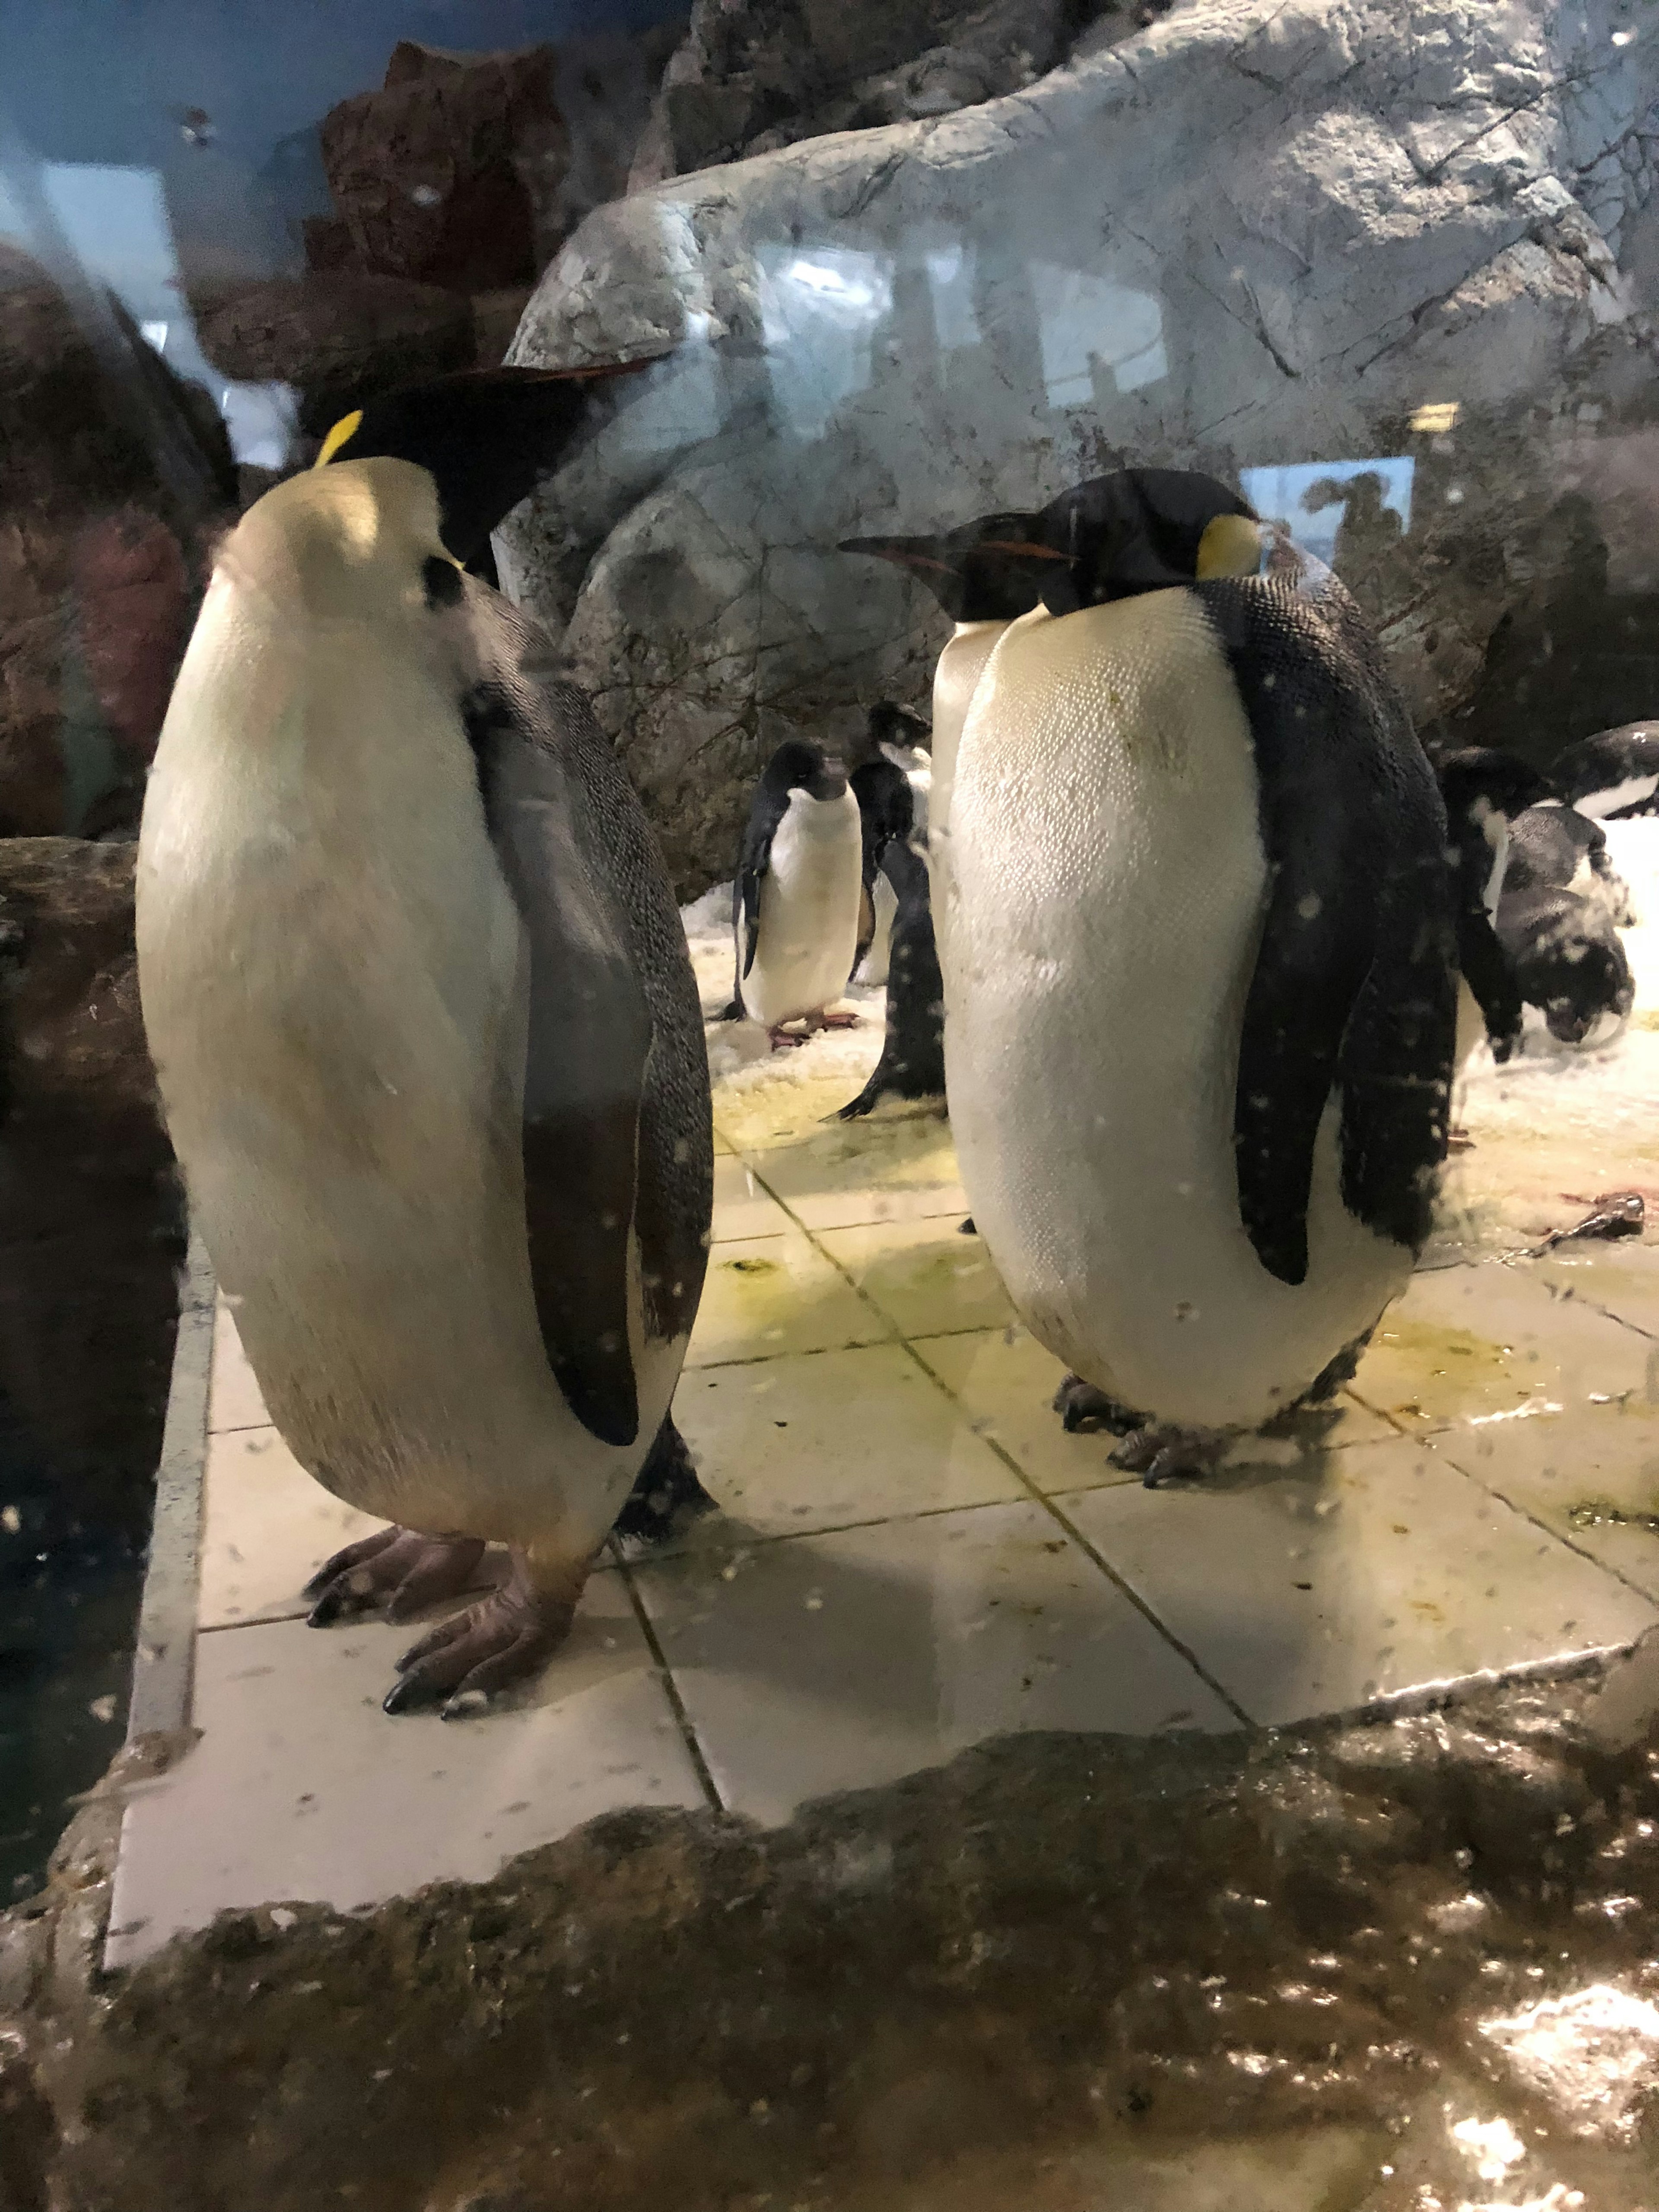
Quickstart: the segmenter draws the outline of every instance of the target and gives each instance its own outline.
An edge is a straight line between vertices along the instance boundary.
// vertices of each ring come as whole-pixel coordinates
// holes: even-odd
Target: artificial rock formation
[[[8,1504],[22,1498],[33,1541],[47,1547],[80,1535],[144,1540],[165,1408],[185,1237],[183,1202],[161,1120],[140,1014],[133,936],[134,845],[46,837],[0,839],[0,1417],[7,1429]]]
[[[550,364],[678,345],[604,431],[501,535],[504,577],[536,611],[565,628],[568,651],[653,809],[684,893],[728,873],[747,787],[771,748],[791,732],[848,738],[873,697],[922,697],[944,624],[932,600],[894,572],[832,551],[845,535],[943,526],[991,508],[1030,505],[1125,459],[1215,470],[1397,456],[1413,463],[1410,526],[1397,547],[1370,543],[1357,576],[1425,727],[1438,728],[1474,695],[1496,625],[1528,593],[1553,588],[1572,556],[1559,502],[1589,488],[1605,507],[1620,450],[1653,414],[1652,290],[1659,250],[1650,195],[1659,119],[1655,52],[1613,0],[1532,0],[1405,15],[1384,0],[1193,0],[1134,37],[1054,70],[1027,90],[945,118],[819,140],[653,187],[592,216],[541,281],[512,357]]]

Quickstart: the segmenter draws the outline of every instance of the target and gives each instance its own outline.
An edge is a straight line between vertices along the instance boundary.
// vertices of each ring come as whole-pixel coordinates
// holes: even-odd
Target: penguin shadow
[[[1099,1571],[1050,1522],[972,1514],[933,1516],[819,1538],[778,1540],[730,1517],[656,1576],[652,1613],[669,1667],[753,1687],[751,1717],[805,1705],[835,1738],[905,1739],[916,1757],[1032,1726],[1084,1729],[1133,1726],[1138,1619],[1108,1604]]]

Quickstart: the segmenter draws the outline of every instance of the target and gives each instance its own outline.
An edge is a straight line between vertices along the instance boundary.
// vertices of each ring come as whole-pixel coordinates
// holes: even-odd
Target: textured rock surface
[[[184,1255],[183,1210],[142,1029],[133,943],[133,845],[52,838],[0,840],[0,1415],[6,1434],[7,1503],[24,1495],[33,1538],[52,1544],[79,1531],[143,1540],[169,1377],[178,1270]]]
[[[137,781],[153,748],[193,605],[197,548],[157,472],[156,460],[58,289],[24,256],[0,244],[0,837],[90,831],[137,821]],[[140,367],[201,448],[208,472],[220,480],[228,509],[234,504],[229,447],[208,394],[180,382],[146,349]]]
[[[1156,2212],[1404,2212],[1468,2201],[1474,2168],[1449,2122],[1503,2114],[1523,2135],[1503,2200],[1637,2212],[1659,2156],[1648,2016],[1659,1990],[1649,1938],[1659,1898],[1659,1764],[1651,1666],[1607,1730],[1589,1687],[1505,1692],[1448,1715],[1262,1739],[1030,1737],[988,1746],[896,1786],[827,1801],[770,1832],[717,1814],[612,1815],[475,1887],[447,1884],[357,1917],[304,1904],[232,1917],[112,1979],[96,1966],[122,1789],[185,1747],[167,1740],[137,1748],[64,1839],[47,1895],[0,1920],[0,2093],[22,2117],[10,2151],[20,2202],[99,2212],[307,2212],[342,2200],[380,2212],[591,2212],[805,2203],[867,2212],[1090,2212],[1104,2204]],[[1620,2055],[1635,2063],[1604,2095],[1594,2064],[1542,2081],[1514,2070],[1486,2023],[1594,1983],[1623,1993],[1636,2023]]]
[[[1167,12],[1166,0],[698,0],[684,41],[668,64],[633,174],[635,190],[669,177],[830,133],[937,116],[1022,89],[1066,56],[1083,33],[1094,51]]]
[[[653,188],[593,216],[542,281],[514,357],[556,362],[681,343],[610,430],[503,532],[508,582],[555,623],[648,799],[686,894],[726,872],[749,777],[792,729],[849,736],[872,697],[920,697],[944,627],[931,600],[894,574],[832,552],[838,536],[948,525],[988,508],[1029,505],[1121,459],[1215,469],[1404,456],[1416,463],[1410,529],[1398,549],[1370,548],[1358,578],[1420,718],[1432,726],[1471,698],[1497,622],[1529,591],[1551,589],[1571,557],[1557,505],[1581,481],[1589,443],[1616,476],[1617,446],[1655,416],[1650,297],[1659,252],[1650,197],[1659,82],[1651,41],[1613,44],[1626,19],[1613,1],[1520,0],[1410,15],[1376,0],[1206,0],[1014,95],[943,118],[813,142]],[[1456,404],[1452,430],[1411,427],[1420,408]]]

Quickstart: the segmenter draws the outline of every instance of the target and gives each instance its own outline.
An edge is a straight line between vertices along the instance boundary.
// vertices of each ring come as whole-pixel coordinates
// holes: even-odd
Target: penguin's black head
[[[848,787],[848,775],[843,763],[811,740],[791,739],[781,745],[774,754],[763,774],[763,786],[781,797],[799,789],[815,800],[833,800],[841,798]]]
[[[882,755],[863,763],[853,774],[849,781],[860,809],[866,849],[878,860],[880,851],[891,836],[908,836],[915,819],[915,799],[908,776],[897,763]]]
[[[315,466],[386,459],[408,461],[427,471],[436,485],[441,535],[445,548],[465,567],[484,555],[491,532],[560,459],[586,416],[592,388],[599,382],[635,374],[652,365],[647,358],[569,369],[512,368],[461,372],[379,396],[337,422],[325,441]]]
[[[931,750],[931,726],[923,716],[895,702],[881,701],[872,706],[867,714],[867,742],[871,754],[879,754],[882,746],[890,744],[907,750],[921,747]]]
[[[1038,519],[1034,536],[1064,562],[1044,574],[1040,595],[1044,607],[1055,615],[1207,578],[1257,574],[1265,551],[1254,509],[1241,496],[1206,474],[1161,469],[1130,469],[1090,480],[1053,501]]]
[[[1515,755],[1495,747],[1468,747],[1442,753],[1434,763],[1449,820],[1453,823],[1497,815],[1509,820],[1553,795],[1548,779]]]
[[[933,592],[945,612],[956,622],[1012,621],[1037,605],[1043,574],[1055,565],[1056,556],[1036,538],[1039,517],[1032,512],[1005,511],[986,516],[950,532],[914,538],[888,537],[854,538],[840,542],[837,550],[870,555],[906,568]]]

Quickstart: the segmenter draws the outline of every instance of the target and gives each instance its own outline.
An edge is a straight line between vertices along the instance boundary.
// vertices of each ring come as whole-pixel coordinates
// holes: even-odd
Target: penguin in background
[[[871,1078],[857,1097],[837,1112],[843,1121],[867,1115],[888,1095],[908,1101],[943,1098],[945,1093],[943,986],[932,916],[931,882],[926,857],[928,836],[929,756],[918,746],[903,752],[891,744],[883,746],[891,771],[902,776],[905,795],[904,817],[884,845],[879,865],[884,878],[891,888],[895,910],[886,985],[885,1032],[882,1054]]]
[[[870,987],[887,982],[891,928],[897,900],[890,882],[881,868],[881,858],[891,836],[910,834],[914,813],[909,771],[917,759],[927,761],[927,726],[918,714],[891,702],[879,702],[868,711],[866,737],[871,753],[852,773],[849,781],[859,806],[860,818],[862,898],[854,980]]]
[[[1547,781],[1522,760],[1499,748],[1468,747],[1441,753],[1435,764],[1445,810],[1456,879],[1459,983],[1451,1146],[1466,1150],[1473,1142],[1461,1124],[1461,1100],[1469,1064],[1483,1041],[1488,1042],[1495,1062],[1505,1064],[1520,1043],[1523,997],[1513,966],[1499,939],[1497,921],[1511,848],[1511,823],[1549,793]]]
[[[1557,887],[1530,887],[1506,892],[1499,902],[1496,929],[1522,996],[1542,1012],[1548,1032],[1559,1042],[1576,1048],[1610,1042],[1631,1012],[1636,992],[1626,956],[1605,903]]]
[[[1615,928],[1632,927],[1637,920],[1627,883],[1613,866],[1601,823],[1556,799],[1546,799],[1525,810],[1511,821],[1508,860],[1503,883],[1504,892],[1547,889],[1568,890],[1602,908]]]
[[[336,1495],[393,1525],[336,1555],[311,1584],[315,1626],[381,1601],[392,1618],[471,1588],[488,1539],[511,1547],[507,1580],[404,1652],[386,1710],[443,1698],[453,1713],[537,1668],[563,1639],[594,1555],[614,1524],[659,1534],[678,1506],[704,1503],[669,1410],[704,1278],[712,1200],[711,1115],[696,981],[659,851],[612,748],[542,631],[464,568],[583,426],[585,385],[645,363],[568,373],[507,369],[447,378],[375,400],[336,425],[313,469],[274,486],[227,537],[175,686],[148,783],[136,878],[142,1006],[168,1126],[199,1226],[273,1420],[301,1465]]]
[[[860,815],[845,769],[814,742],[792,738],[776,749],[755,792],[733,884],[733,933],[736,964],[735,1004],[767,1030],[773,1050],[804,1044],[816,1030],[857,1026],[856,1014],[825,1011],[845,991],[856,957],[862,890]],[[784,1025],[798,1020],[806,1024],[799,1034]]]
[[[1592,819],[1624,819],[1659,811],[1659,722],[1647,721],[1629,724],[1594,734],[1564,749],[1551,764],[1548,776],[1557,793],[1568,805]]]
[[[1211,478],[1146,471],[1055,505],[1038,527],[1048,568],[1040,607],[1003,631],[976,685],[958,744],[950,825],[955,902],[943,933],[949,1107],[974,1221],[1028,1327],[1071,1370],[1055,1403],[1070,1426],[1100,1419],[1126,1438],[1113,1456],[1153,1483],[1210,1467],[1232,1438],[1345,1382],[1426,1237],[1446,1142],[1455,1019],[1455,908],[1444,810],[1429,764],[1363,616],[1337,580]],[[1024,808],[1018,840],[1006,836],[1006,792],[1018,786]]]

